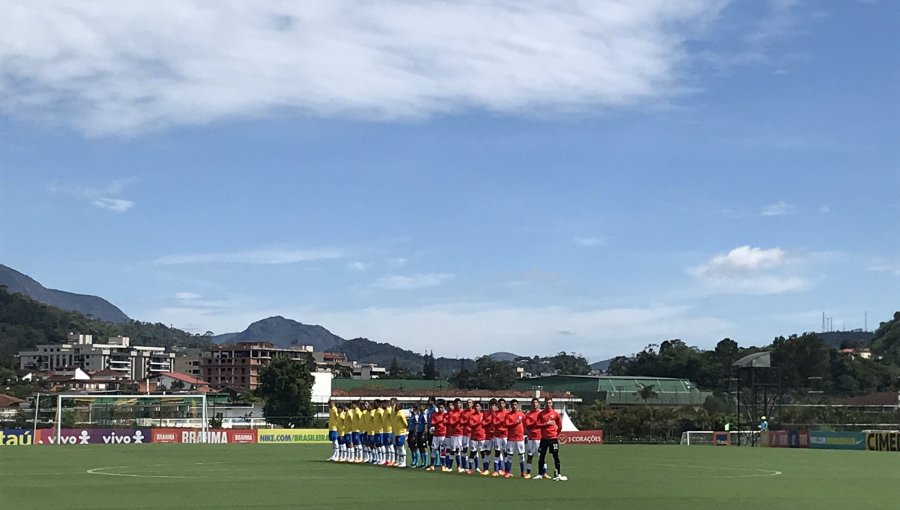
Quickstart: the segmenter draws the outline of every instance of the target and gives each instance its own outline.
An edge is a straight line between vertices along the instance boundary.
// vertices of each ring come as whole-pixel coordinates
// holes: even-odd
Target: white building
[[[31,351],[21,351],[18,355],[21,369],[44,371],[54,371],[78,367],[88,372],[96,372],[106,370],[116,370],[132,380],[141,380],[153,374],[172,371],[174,362],[174,353],[167,353],[163,347],[152,347],[131,345],[128,337],[109,337],[107,343],[94,343],[92,336],[70,333],[67,342],[62,344],[41,344]]]
[[[352,368],[352,379],[361,379],[365,380],[374,379],[385,378],[386,374],[386,370],[384,367],[380,367],[375,364],[364,364],[360,365],[357,365]]]

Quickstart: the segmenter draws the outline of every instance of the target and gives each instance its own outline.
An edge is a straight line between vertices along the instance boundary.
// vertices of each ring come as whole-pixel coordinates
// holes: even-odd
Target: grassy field
[[[896,509],[900,504],[900,454],[883,452],[656,446],[571,446],[562,448],[563,467],[569,482],[503,479],[402,469],[330,463],[322,460],[330,454],[330,446],[260,445],[158,445],[130,446],[3,447],[0,451],[0,508],[5,510],[52,509],[238,509],[357,508],[363,504],[369,509],[410,507],[436,509],[511,508],[517,510],[544,509],[740,509]]]

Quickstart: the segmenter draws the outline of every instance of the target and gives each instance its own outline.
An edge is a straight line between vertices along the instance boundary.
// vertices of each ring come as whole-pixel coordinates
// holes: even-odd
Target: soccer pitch
[[[900,454],[885,452],[658,446],[563,446],[561,455],[568,482],[509,479],[326,462],[331,450],[329,445],[146,445],[134,446],[64,446],[6,447],[0,456],[0,508],[5,510],[198,509],[367,509],[411,507],[437,509],[513,508],[517,510],[544,509],[738,509],[897,509],[900,496]]]

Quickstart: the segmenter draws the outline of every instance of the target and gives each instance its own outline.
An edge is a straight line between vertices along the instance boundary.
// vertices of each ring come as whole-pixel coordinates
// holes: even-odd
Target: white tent
[[[579,430],[572,421],[566,411],[561,412],[562,424],[562,431],[566,432],[575,431]]]

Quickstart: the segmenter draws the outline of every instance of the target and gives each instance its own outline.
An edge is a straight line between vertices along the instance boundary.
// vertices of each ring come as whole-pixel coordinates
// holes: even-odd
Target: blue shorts
[[[345,444],[344,441],[344,436],[337,436],[337,441],[339,445],[341,445]]]
[[[328,437],[329,441],[333,441],[332,442],[338,439],[337,431],[331,430],[330,432],[329,430]]]
[[[398,447],[404,447],[406,442],[406,436],[401,434],[402,435],[399,435],[395,436],[395,445]]]
[[[368,444],[368,437],[366,433],[365,432],[361,432],[360,435],[360,443],[366,445]]]
[[[393,443],[393,434],[391,433],[384,433],[382,439],[382,444],[386,445],[386,446],[394,444]]]
[[[383,434],[378,433],[374,433],[374,446],[382,446],[382,440]]]
[[[351,437],[352,442],[355,446],[356,445],[360,444],[360,433],[358,432],[352,432]]]
[[[346,434],[343,436],[343,440],[344,444],[348,445],[352,444],[351,437],[351,435],[350,434]]]

